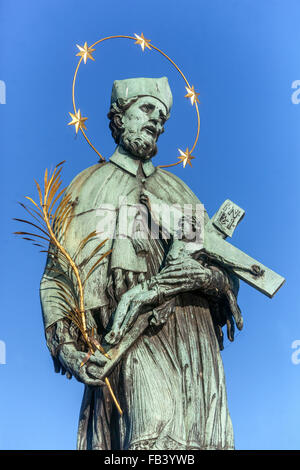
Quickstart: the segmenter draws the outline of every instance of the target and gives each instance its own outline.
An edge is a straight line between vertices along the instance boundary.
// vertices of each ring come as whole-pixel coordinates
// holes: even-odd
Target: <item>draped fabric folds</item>
[[[110,376],[110,382],[124,413],[120,418],[106,387],[85,387],[78,429],[78,449],[230,449],[234,447],[232,426],[227,404],[224,372],[214,325],[213,312],[207,299],[195,292],[177,295],[175,310],[164,324],[158,326],[150,325],[123,358]],[[168,172],[154,167],[139,178],[129,167],[122,169],[118,160],[117,164],[109,162],[88,168],[75,178],[67,190],[74,202],[74,216],[64,240],[66,249],[72,255],[82,240],[99,225],[99,205],[109,203],[108,212],[114,205],[117,215],[124,196],[129,205],[138,203],[143,192],[147,191],[151,202],[159,199],[169,204],[201,204],[193,192],[176,176]],[[117,245],[114,240],[108,240],[103,247],[103,253],[112,248],[112,254],[103,259],[86,284],[86,308],[98,328],[99,335],[103,337],[108,330],[114,310],[122,293],[145,278],[149,279],[159,272],[168,249],[165,241],[159,239],[150,239],[146,258],[141,262],[129,242]],[[48,345],[58,371],[60,366],[55,352],[60,339],[57,325],[65,321],[62,313],[54,303],[56,284],[46,268],[41,284],[41,298],[44,322]],[[85,251],[80,252],[77,259],[78,265],[100,240],[89,240]]]
[[[150,449],[234,449],[231,419],[228,413],[224,372],[209,306],[207,300],[198,295],[189,293],[176,296],[175,311],[163,326],[150,326],[125,356],[110,378],[113,388],[116,393],[124,414],[120,419],[106,389],[86,387],[80,415],[78,435],[78,449],[129,449],[133,450]],[[149,278],[157,273],[164,257],[164,252],[161,240],[151,240],[147,261],[149,270],[145,277]],[[122,272],[123,281],[126,286],[126,273]],[[103,324],[108,315],[106,310]]]

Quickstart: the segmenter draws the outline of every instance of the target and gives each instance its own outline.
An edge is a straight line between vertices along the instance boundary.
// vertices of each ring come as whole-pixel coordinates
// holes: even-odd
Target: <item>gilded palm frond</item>
[[[39,183],[35,181],[38,194],[38,203],[30,197],[25,197],[34,205],[29,209],[24,203],[19,203],[35,221],[15,218],[16,221],[29,225],[34,232],[19,231],[14,233],[42,248],[41,252],[47,253],[53,264],[46,269],[58,274],[68,273],[68,278],[73,282],[64,282],[63,278],[54,278],[59,301],[58,305],[65,317],[75,324],[80,331],[88,349],[87,355],[82,362],[81,367],[87,362],[96,349],[109,358],[95,337],[94,332],[87,329],[84,295],[84,289],[86,281],[100,263],[112,250],[108,250],[96,260],[83,280],[83,268],[96,256],[107,240],[103,240],[96,247],[78,266],[75,258],[86,246],[90,240],[97,237],[96,231],[92,232],[80,242],[73,257],[69,254],[64,245],[65,235],[74,216],[73,211],[74,205],[70,194],[65,193],[65,188],[61,189],[61,172],[64,161],[57,164],[52,174],[46,169],[44,176],[44,185],[43,190]],[[108,378],[105,380],[114,401],[121,415],[122,411],[111,388]],[[48,249],[43,243],[48,242]]]

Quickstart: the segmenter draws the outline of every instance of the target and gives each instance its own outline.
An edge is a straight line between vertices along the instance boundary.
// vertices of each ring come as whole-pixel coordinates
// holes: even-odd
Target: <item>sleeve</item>
[[[67,277],[57,259],[57,250],[51,244],[48,251],[48,255],[45,268],[40,285],[40,298],[45,331],[56,322],[65,318],[65,317],[59,304],[60,300],[58,294],[58,287],[55,281],[70,282]]]
[[[60,281],[74,288],[72,281],[63,270],[59,263],[53,246],[50,246],[45,269],[40,285],[40,297],[45,333],[46,342],[52,358],[55,372],[66,374],[66,377],[71,378],[71,374],[64,369],[59,360],[59,351],[63,344],[73,344],[76,349],[80,351],[84,351],[85,346],[78,328],[66,316],[63,311],[61,298],[59,295],[59,288],[55,281]],[[87,322],[89,329],[96,325],[90,311],[87,311]]]
[[[219,344],[220,350],[224,349],[223,340],[224,342],[224,337],[222,328],[226,325],[227,329],[227,336],[230,342],[234,341],[235,324],[240,331],[243,326],[243,318],[237,302],[237,298],[239,289],[239,280],[233,273],[222,267],[210,264],[208,267],[213,271],[215,277],[214,281],[220,288],[207,293],[207,297],[217,338]]]

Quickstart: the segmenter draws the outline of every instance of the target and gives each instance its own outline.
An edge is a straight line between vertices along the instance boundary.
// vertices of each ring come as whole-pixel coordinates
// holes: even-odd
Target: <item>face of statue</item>
[[[121,140],[121,145],[132,154],[135,156],[145,160],[154,156],[157,152],[157,148],[156,143],[160,134],[164,131],[163,126],[167,119],[165,106],[160,101],[153,97],[147,96],[145,97],[141,97],[126,110],[122,119],[123,134]]]

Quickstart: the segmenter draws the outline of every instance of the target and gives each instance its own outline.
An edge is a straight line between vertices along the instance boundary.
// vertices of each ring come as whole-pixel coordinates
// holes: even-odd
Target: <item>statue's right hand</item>
[[[87,363],[82,366],[81,365],[86,356],[87,353],[78,351],[73,344],[64,344],[60,350],[59,355],[59,359],[63,367],[68,371],[79,381],[87,385],[92,386],[104,386],[105,384],[100,378],[102,375],[102,371],[108,359],[97,350],[95,352],[90,358]]]
[[[116,310],[114,314],[113,320],[113,324],[109,333],[105,336],[105,340],[108,344],[115,345],[122,339],[128,328],[134,321],[138,315],[138,308],[136,314],[137,315],[131,316],[131,311],[130,309],[132,305],[138,297],[139,294],[143,292],[144,287],[140,284],[138,284],[123,294],[120,300]],[[138,301],[138,307],[142,304]]]

